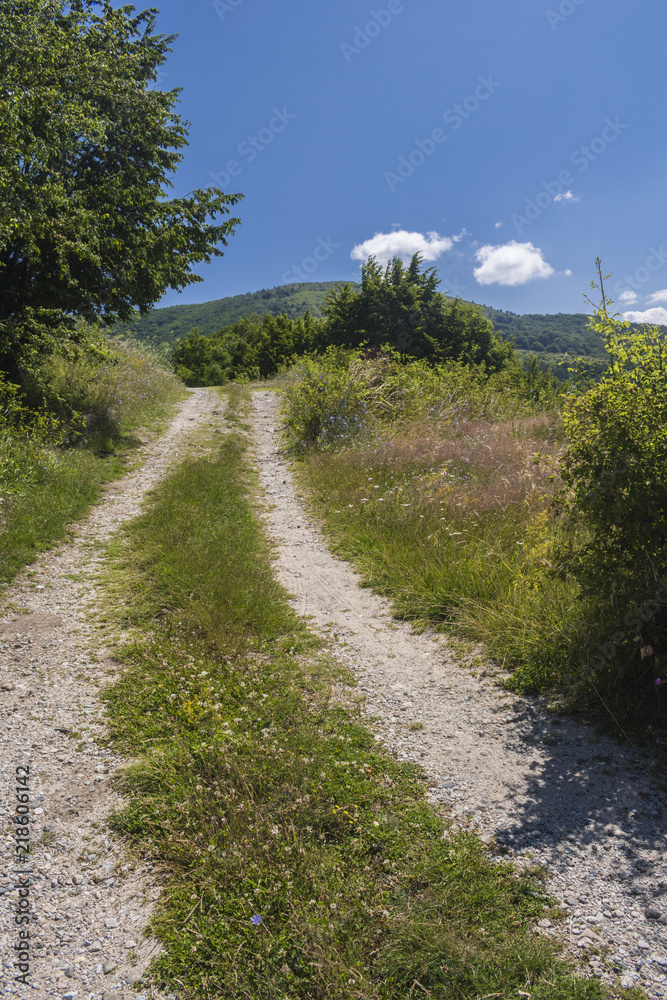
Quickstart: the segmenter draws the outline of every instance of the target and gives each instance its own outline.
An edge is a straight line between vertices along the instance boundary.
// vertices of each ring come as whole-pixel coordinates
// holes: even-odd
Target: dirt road
[[[293,596],[293,606],[328,640],[331,651],[355,672],[378,736],[402,758],[420,763],[431,780],[433,799],[449,803],[458,823],[478,830],[486,840],[500,842],[513,856],[547,865],[551,874],[549,887],[570,915],[566,931],[573,949],[609,945],[611,962],[601,963],[597,955],[590,959],[591,972],[608,976],[612,962],[622,969],[625,984],[641,984],[652,998],[667,997],[667,804],[665,792],[646,777],[646,761],[571,719],[551,716],[537,701],[508,696],[487,677],[473,677],[469,665],[461,664],[441,636],[414,633],[408,625],[392,620],[388,602],[362,587],[350,566],[332,555],[298,493],[285,456],[281,452],[279,399],[273,392],[254,393],[253,435],[262,485],[273,506],[266,518],[267,529],[279,547],[278,578]],[[540,929],[550,936],[556,929],[546,925]]]

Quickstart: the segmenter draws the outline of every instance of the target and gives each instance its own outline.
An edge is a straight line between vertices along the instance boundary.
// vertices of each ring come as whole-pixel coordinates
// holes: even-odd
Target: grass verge
[[[83,516],[98,501],[104,484],[120,477],[126,472],[134,451],[142,443],[136,431],[158,431],[171,414],[175,404],[184,394],[181,384],[148,354],[126,345],[117,346],[114,358],[99,370],[77,374],[74,365],[59,367],[57,376],[63,384],[54,386],[63,395],[74,386],[98,396],[98,413],[90,412],[91,430],[76,447],[67,447],[36,431],[0,425],[0,585],[11,581],[24,566],[34,561],[40,552],[66,537],[68,527]],[[88,400],[88,406],[94,407],[94,401]]]
[[[523,694],[547,693],[562,709],[590,712],[603,729],[662,754],[667,728],[653,689],[637,685],[635,675],[613,661],[602,671],[589,669],[590,656],[616,631],[613,616],[592,598],[584,599],[576,582],[554,570],[566,540],[565,529],[549,506],[559,482],[554,474],[561,446],[558,420],[550,414],[511,420],[448,422],[422,420],[387,422],[373,434],[337,448],[312,449],[302,454],[295,468],[335,551],[358,569],[365,584],[390,599],[396,615],[420,626],[431,626],[468,641],[480,642],[505,672],[507,687]]]
[[[421,625],[434,625],[467,640],[484,641],[490,653],[502,664],[518,669],[513,683],[524,692],[542,690],[552,684],[563,664],[555,656],[544,657],[544,650],[557,648],[564,632],[568,655],[578,639],[571,623],[577,616],[578,588],[555,578],[545,585],[545,569],[557,538],[548,516],[548,504],[555,487],[549,480],[550,466],[559,449],[557,421],[550,414],[507,421],[470,420],[458,423],[422,420],[386,425],[380,434],[336,450],[310,450],[297,468],[337,552],[355,564],[366,584],[390,599],[398,616]]]
[[[270,549],[248,500],[256,484],[245,458],[245,439],[232,432],[207,456],[185,462],[158,488],[146,513],[129,526],[117,552],[110,589],[115,619],[131,629],[132,638],[119,652],[126,669],[107,695],[112,743],[135,760],[122,780],[129,803],[113,822],[133,849],[151,857],[162,867],[165,889],[151,927],[166,948],[151,970],[155,984],[191,997],[273,1000],[386,1000],[424,995],[439,1000],[517,999],[522,991],[537,1000],[567,1000],[639,996],[577,977],[556,955],[553,944],[534,934],[534,919],[548,908],[537,873],[520,874],[504,861],[491,859],[476,838],[463,832],[453,836],[425,798],[425,787],[417,768],[399,763],[381,749],[343,693],[351,680],[320,651],[319,644],[292,611],[271,570]],[[235,419],[242,419],[242,399],[236,392]]]

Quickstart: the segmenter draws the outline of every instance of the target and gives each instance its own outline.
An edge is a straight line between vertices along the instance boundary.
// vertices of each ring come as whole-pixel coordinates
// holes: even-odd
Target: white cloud
[[[494,224],[496,229],[498,229],[502,227],[503,226],[503,222],[502,221],[498,221]]]
[[[560,202],[564,203],[571,202],[576,202],[580,200],[579,196],[574,196],[571,190],[566,191],[558,194],[554,197],[554,202]]]
[[[667,325],[667,309],[660,307],[655,307],[642,311],[630,311],[623,314],[623,318],[632,323],[648,324]]]
[[[628,290],[621,293],[619,297],[620,302],[634,303],[638,301],[638,297],[637,293],[633,291]]]
[[[667,289],[664,289],[651,294],[647,298],[647,302],[651,305],[661,302],[667,302]],[[636,300],[636,295],[634,301]]]
[[[459,237],[441,237],[438,233],[433,231],[425,234],[403,230],[398,230],[387,233],[376,233],[375,236],[354,247],[351,252],[352,259],[364,262],[371,256],[375,256],[379,263],[384,266],[393,258],[397,257],[408,263],[415,253],[420,253],[425,261],[435,261],[445,252],[450,250]]]
[[[536,278],[548,278],[556,272],[543,258],[542,250],[529,243],[520,243],[512,241],[506,244],[498,246],[484,245],[476,253],[476,258],[480,264],[473,272],[478,283],[482,285],[497,284],[511,286],[522,285]]]

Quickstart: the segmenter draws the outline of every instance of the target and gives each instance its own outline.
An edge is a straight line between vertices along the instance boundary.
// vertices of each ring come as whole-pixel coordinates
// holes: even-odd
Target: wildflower
[[[251,918],[251,923],[252,921],[253,925],[258,926],[261,922],[261,915],[257,914]]]
[[[661,678],[659,676],[655,681],[655,686],[657,687],[661,686],[662,682]]]

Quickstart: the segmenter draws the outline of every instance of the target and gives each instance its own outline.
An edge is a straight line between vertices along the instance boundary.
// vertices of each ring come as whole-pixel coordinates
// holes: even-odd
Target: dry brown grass
[[[563,449],[558,418],[551,414],[536,418],[521,418],[495,422],[472,420],[457,423],[422,420],[413,421],[385,440],[351,450],[348,457],[353,462],[365,466],[369,465],[369,450],[373,451],[372,464],[382,463],[392,473],[401,475],[411,470],[416,473],[412,481],[413,499],[428,504],[436,502],[463,505],[472,513],[506,510],[509,506],[527,504],[533,509],[546,505],[561,485],[556,468]]]

